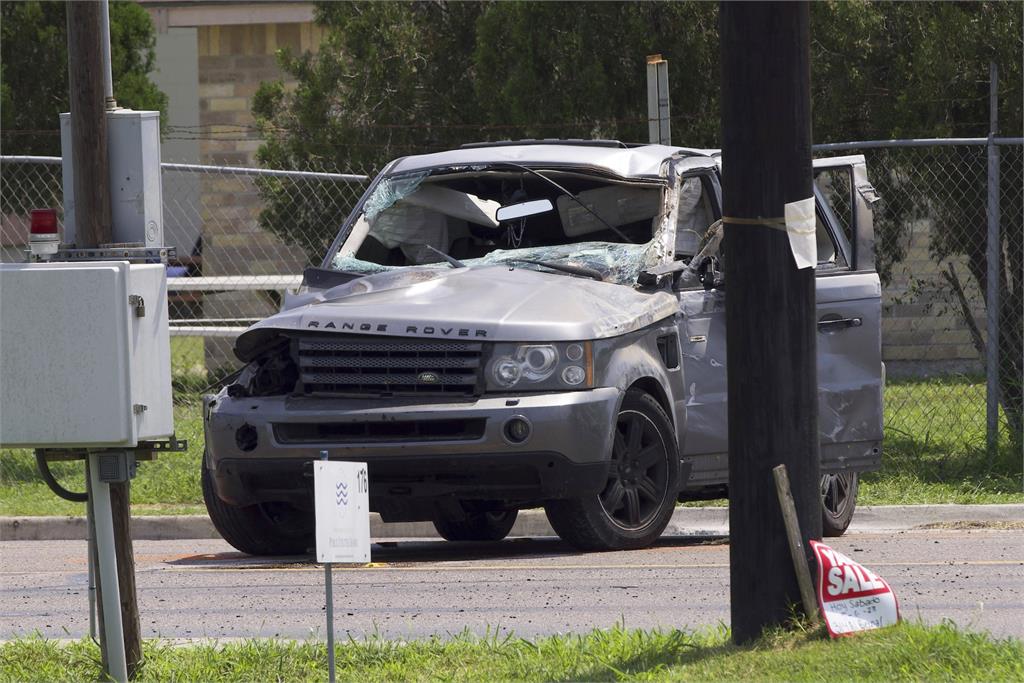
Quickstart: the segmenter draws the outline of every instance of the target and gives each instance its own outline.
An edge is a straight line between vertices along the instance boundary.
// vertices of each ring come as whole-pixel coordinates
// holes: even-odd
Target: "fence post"
[[[998,446],[999,366],[999,308],[1000,179],[999,148],[994,139],[998,133],[998,67],[993,61],[990,65],[990,129],[987,145],[987,158],[988,164],[987,185],[986,305],[987,327],[986,360],[986,379],[987,455],[990,465],[995,456]]]

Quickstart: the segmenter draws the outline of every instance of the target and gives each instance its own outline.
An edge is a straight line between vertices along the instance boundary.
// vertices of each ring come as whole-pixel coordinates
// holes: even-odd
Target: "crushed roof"
[[[400,173],[453,166],[483,165],[508,162],[531,166],[584,166],[602,169],[623,178],[660,178],[663,161],[677,154],[692,163],[693,168],[714,166],[719,163],[718,150],[699,149],[659,145],[649,145],[627,148],[590,146],[554,143],[549,144],[507,145],[461,149],[401,158],[389,169],[389,173]]]

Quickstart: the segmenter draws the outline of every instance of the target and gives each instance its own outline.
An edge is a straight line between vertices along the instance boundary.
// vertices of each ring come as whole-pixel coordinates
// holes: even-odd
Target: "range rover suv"
[[[448,540],[498,540],[508,534],[520,509],[543,507],[558,536],[585,550],[643,548],[658,539],[679,501],[727,497],[726,284],[720,274],[721,209],[720,155],[713,150],[595,141],[525,141],[471,145],[448,152],[400,158],[390,163],[369,186],[319,267],[307,270],[299,293],[288,297],[280,311],[244,331],[234,348],[245,369],[217,394],[204,397],[206,449],[202,470],[203,493],[215,527],[237,549],[252,554],[300,554],[313,544],[311,463],[325,449],[330,458],[368,463],[371,507],[386,521],[431,521]],[[856,501],[858,473],[881,465],[883,367],[880,350],[880,283],[874,268],[871,203],[875,197],[861,156],[816,161],[818,335],[823,522],[826,535],[840,535],[850,522]]]

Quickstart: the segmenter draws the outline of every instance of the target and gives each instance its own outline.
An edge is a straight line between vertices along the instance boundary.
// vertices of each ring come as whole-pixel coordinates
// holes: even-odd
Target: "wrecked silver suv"
[[[282,311],[250,327],[238,339],[234,351],[247,365],[234,382],[204,402],[206,453],[202,470],[203,491],[212,520],[225,539],[245,553],[268,554],[304,552],[312,543],[311,461],[324,449],[332,459],[368,462],[371,506],[386,521],[429,520],[449,540],[496,540],[508,534],[520,509],[543,507],[558,535],[580,549],[633,549],[653,543],[665,528],[677,501],[727,496],[725,303],[728,289],[720,274],[721,196],[719,155],[712,151],[594,141],[547,141],[480,145],[393,161],[376,178],[340,231],[321,268],[306,271],[303,292],[286,300]],[[857,472],[879,467],[882,432],[879,280],[874,268],[870,189],[862,156],[816,162],[818,336],[823,519],[826,534],[840,535],[851,520],[857,491]]]

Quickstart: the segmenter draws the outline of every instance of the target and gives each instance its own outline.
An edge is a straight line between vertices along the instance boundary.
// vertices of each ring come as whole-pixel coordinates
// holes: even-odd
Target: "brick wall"
[[[949,262],[953,263],[982,333],[985,328],[985,314],[982,296],[962,257],[936,263],[928,252],[931,230],[930,222],[925,220],[913,223],[905,259],[894,267],[892,281],[883,290],[883,322],[882,327],[883,359],[893,376],[932,374],[947,372],[982,372],[983,368],[971,339],[970,333],[962,318],[959,304],[950,296],[950,289],[941,273]]]
[[[275,55],[278,49],[290,49],[294,55],[318,50],[323,30],[311,23],[286,23],[225,26],[204,26],[198,28],[200,125],[230,128],[251,126],[254,121],[251,113],[252,99],[262,81],[281,79],[284,75],[277,63]],[[254,134],[250,140],[204,140],[201,145],[201,154],[204,163],[231,165],[249,165],[259,144]],[[232,137],[243,138],[245,128],[239,128],[239,135]]]

